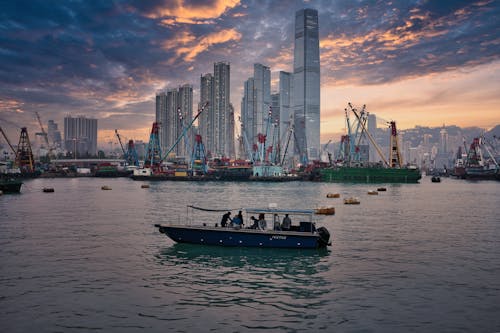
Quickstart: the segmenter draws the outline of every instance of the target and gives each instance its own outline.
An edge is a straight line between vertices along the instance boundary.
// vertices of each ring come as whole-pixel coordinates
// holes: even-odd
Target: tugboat
[[[23,182],[21,180],[17,179],[9,178],[1,176],[0,177],[0,192],[2,192],[6,194],[13,193],[20,193]]]

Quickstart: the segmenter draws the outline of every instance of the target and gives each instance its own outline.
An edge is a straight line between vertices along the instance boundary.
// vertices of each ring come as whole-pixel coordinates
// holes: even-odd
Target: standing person
[[[281,227],[282,230],[290,230],[291,226],[291,220],[289,216],[289,214],[285,214],[285,218],[284,216]]]
[[[260,230],[266,230],[267,226],[267,223],[265,219],[265,215],[262,213],[260,213],[259,216],[258,222],[258,226]]]
[[[242,211],[239,211],[237,215],[233,218],[232,222],[235,229],[239,229],[241,228],[243,224],[243,220]]]
[[[280,221],[279,223],[279,218],[278,214],[274,214],[273,219],[273,229],[278,231],[281,230]]]
[[[222,227],[226,227],[228,223],[228,221],[232,222],[231,217],[230,219],[231,212],[229,212],[225,213],[222,217],[221,221],[221,225]]]

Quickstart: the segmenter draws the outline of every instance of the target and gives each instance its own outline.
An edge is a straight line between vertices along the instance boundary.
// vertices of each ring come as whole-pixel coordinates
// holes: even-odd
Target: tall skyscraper
[[[259,63],[255,63],[254,66],[254,73],[253,80],[254,78],[255,100],[255,107],[256,105],[255,115],[254,119],[257,133],[255,133],[254,142],[255,144],[257,134],[260,133],[265,134],[266,127],[269,115],[269,112],[271,104],[271,73],[270,68]]]
[[[210,74],[201,75],[200,80],[200,102],[198,108],[200,109],[206,105],[206,106],[199,118],[199,133],[202,137],[205,147],[206,151],[210,152],[214,151],[215,143],[215,139],[214,126],[215,122],[214,113],[214,90],[213,86],[214,82],[214,78],[212,74],[208,73]]]
[[[280,114],[279,119],[279,125],[280,139],[284,139],[284,142],[281,142],[281,154],[285,154],[285,147],[287,144],[292,145],[289,147],[293,147],[293,136],[290,137],[290,142],[285,142],[288,138],[287,131],[290,130],[291,124],[293,124],[293,115],[291,112],[291,107],[292,103],[291,99],[291,95],[293,84],[293,76],[290,72],[279,71],[279,110]],[[288,157],[287,159],[293,156],[293,148],[291,152],[290,148],[286,153]]]
[[[227,62],[218,62],[214,64],[214,111],[213,109],[214,117],[214,149],[211,153],[215,156],[223,156],[230,157],[230,145],[235,143],[227,142],[228,138],[227,134],[229,130],[230,118],[231,115],[230,110],[230,64]],[[230,140],[234,142],[234,137]]]
[[[66,116],[64,119],[64,132],[65,148],[68,152],[72,152],[74,157],[88,157],[97,155],[97,119],[93,119],[82,116],[76,117]]]
[[[176,89],[169,89],[166,91],[159,91],[156,95],[156,121],[159,125],[159,138],[162,154],[165,154],[174,144],[182,134],[184,130],[191,123],[193,116],[192,112],[193,104],[193,90],[191,85],[186,84]],[[186,139],[181,139],[171,152],[177,156],[187,157],[190,153],[188,148],[185,143]],[[191,140],[192,131],[187,131],[186,136]]]
[[[302,9],[296,12],[295,21],[294,73],[293,94],[293,107],[295,130],[297,141],[295,142],[296,152],[300,155],[301,161],[318,159],[320,151],[320,72],[319,39],[318,12],[313,9]]]
[[[243,145],[246,152],[246,158],[249,158],[253,148],[254,140],[257,134],[257,129],[255,120],[256,106],[255,86],[253,77],[244,82],[244,89],[241,108],[241,134],[243,138]]]

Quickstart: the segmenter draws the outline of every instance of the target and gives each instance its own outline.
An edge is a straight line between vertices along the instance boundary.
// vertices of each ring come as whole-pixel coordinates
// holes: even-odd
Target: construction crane
[[[38,112],[35,112],[36,116],[42,132],[42,135],[47,146],[46,149],[48,150],[48,154],[49,159],[53,157],[53,147],[52,149],[49,143],[48,136],[48,135],[43,126],[40,116]]]
[[[122,143],[121,138],[119,134],[117,129],[115,129],[115,134],[118,140],[124,156],[125,159],[126,157],[126,152]]]
[[[174,143],[165,153],[161,159],[160,162],[165,160],[168,156],[173,150],[191,127],[196,120],[201,114],[208,105],[207,101],[205,104],[198,112],[188,125],[184,127],[184,130]]]
[[[14,154],[17,154],[16,150],[14,148],[11,143],[6,134],[2,128],[3,127],[0,127],[0,131],[5,139],[7,143],[11,149]]]

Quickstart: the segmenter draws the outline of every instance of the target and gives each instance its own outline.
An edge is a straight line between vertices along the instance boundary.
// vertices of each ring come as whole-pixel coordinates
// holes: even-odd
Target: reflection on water
[[[228,248],[187,244],[176,244],[161,250],[155,257],[157,264],[163,267],[163,271],[168,272],[168,277],[162,276],[163,284],[173,286],[179,284],[190,286],[181,292],[176,288],[179,304],[194,306],[238,307],[255,309],[268,308],[274,313],[284,313],[302,315],[328,301],[326,296],[329,289],[329,280],[325,278],[325,274],[329,269],[328,258],[330,254],[328,249],[312,250],[238,248]],[[265,323],[260,323],[262,329],[267,327]]]

